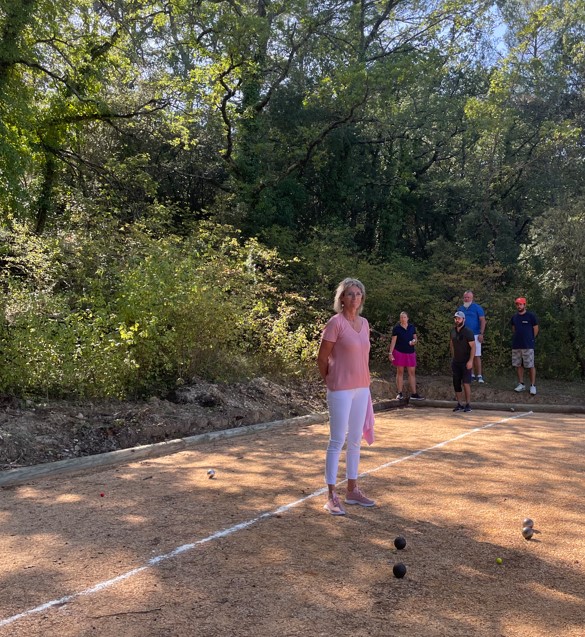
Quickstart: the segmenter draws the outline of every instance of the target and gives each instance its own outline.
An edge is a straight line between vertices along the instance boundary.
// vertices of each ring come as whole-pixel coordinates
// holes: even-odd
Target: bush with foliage
[[[63,250],[53,265],[50,253],[54,243],[31,235],[20,256],[20,265],[36,262],[35,271],[22,282],[5,268],[5,325],[2,334],[0,385],[4,392],[48,396],[139,396],[155,392],[162,393],[197,376],[212,380],[236,380],[267,371],[303,375],[312,366],[316,344],[314,331],[301,324],[294,326],[295,296],[280,294],[276,286],[278,258],[254,240],[242,240],[232,228],[201,224],[186,239],[173,236],[158,238],[127,228],[111,239],[109,251],[93,252],[106,244],[68,233],[68,256],[82,267],[74,268]],[[23,242],[22,233],[12,237],[13,251]]]
[[[159,231],[157,224],[125,226],[103,219],[102,227],[82,225],[41,238],[20,224],[3,231],[1,253],[2,308],[4,320],[0,334],[0,390],[11,394],[50,397],[133,397],[167,393],[180,384],[199,378],[214,381],[235,381],[262,374],[283,378],[316,376],[315,361],[322,327],[331,315],[334,291],[341,278],[354,275],[366,285],[367,295],[364,313],[372,327],[372,369],[388,371],[387,354],[392,327],[405,309],[419,331],[418,361],[421,374],[449,373],[449,331],[453,324],[453,314],[467,288],[486,309],[488,324],[484,346],[484,366],[488,375],[510,369],[510,318],[515,310],[513,299],[524,294],[542,322],[537,348],[537,363],[541,377],[579,378],[580,369],[574,334],[568,328],[575,322],[574,308],[541,284],[542,269],[535,274],[528,268],[512,274],[498,266],[482,267],[466,259],[450,257],[447,263],[438,251],[427,262],[396,256],[382,263],[357,254],[344,231],[337,230],[337,243],[318,232],[286,260],[254,238],[243,238],[236,229],[208,222],[195,223],[183,237]]]

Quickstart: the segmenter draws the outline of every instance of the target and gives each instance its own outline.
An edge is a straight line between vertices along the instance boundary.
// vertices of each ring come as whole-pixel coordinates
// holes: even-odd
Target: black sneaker
[[[453,412],[461,412],[465,410],[464,406],[459,403],[458,403],[456,407],[453,410]]]
[[[399,392],[396,397],[396,401],[397,400],[401,401],[404,400],[404,398],[402,392]]]
[[[472,410],[469,404],[466,404],[464,408],[463,409],[464,412],[471,412]]]
[[[418,394],[419,393],[415,393],[410,395],[410,399],[415,400],[423,400],[423,397]]]

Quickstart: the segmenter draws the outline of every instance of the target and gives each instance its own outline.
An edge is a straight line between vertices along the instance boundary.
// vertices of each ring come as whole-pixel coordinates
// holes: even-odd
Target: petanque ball
[[[399,536],[395,538],[394,543],[395,547],[400,550],[404,549],[406,546],[406,540],[403,536]]]
[[[209,479],[210,479],[214,478],[215,474],[215,470],[213,469],[208,469],[207,474]]]
[[[534,524],[533,520],[529,518],[525,518],[522,525],[524,527],[528,527],[533,528]]]
[[[522,532],[523,537],[527,540],[529,540],[532,538],[534,531],[532,527],[526,526],[527,527],[523,527]]]
[[[403,578],[405,575],[407,570],[405,565],[402,563],[398,563],[393,566],[393,573],[396,578]]]

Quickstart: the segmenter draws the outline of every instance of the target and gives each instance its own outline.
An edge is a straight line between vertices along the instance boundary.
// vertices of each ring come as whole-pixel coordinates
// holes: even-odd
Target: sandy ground
[[[115,637],[327,635],[511,637],[582,637],[585,633],[585,609],[583,464],[585,416],[474,411],[470,414],[453,414],[447,410],[418,408],[377,414],[375,445],[363,448],[360,485],[378,503],[375,508],[348,507],[348,516],[336,518],[323,512],[322,475],[328,424],[274,430],[210,444],[178,454],[72,478],[53,479],[0,490],[0,636],[33,637],[42,635]],[[538,532],[529,542],[521,536],[522,519],[532,517]],[[394,578],[391,566],[402,561],[408,569],[404,579]],[[405,550],[395,550],[392,540],[401,533],[408,540]],[[206,476],[210,466],[217,472],[213,480]]]

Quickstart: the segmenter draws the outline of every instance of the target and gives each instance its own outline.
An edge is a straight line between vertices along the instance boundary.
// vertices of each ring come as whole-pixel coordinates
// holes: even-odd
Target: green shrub
[[[561,302],[528,273],[513,276],[496,266],[487,269],[451,256],[446,264],[436,254],[426,263],[399,256],[382,264],[354,253],[342,229],[331,231],[340,243],[336,246],[330,237],[317,235],[286,262],[254,239],[244,240],[234,228],[208,223],[195,224],[187,237],[168,236],[157,227],[117,226],[107,221],[100,230],[98,222],[42,239],[21,226],[2,231],[0,254],[3,322],[0,331],[0,390],[14,394],[50,397],[131,397],[164,393],[195,378],[217,381],[242,380],[261,373],[277,377],[315,377],[320,332],[332,312],[333,295],[339,281],[349,275],[361,279],[368,290],[364,314],[372,326],[372,369],[389,369],[388,352],[392,328],[404,309],[419,329],[418,364],[420,374],[449,373],[449,332],[453,324],[453,314],[465,290],[472,288],[488,319],[483,355],[486,377],[512,373],[510,362],[511,334],[509,320],[515,310],[513,300],[518,294],[526,295],[542,326],[537,345],[538,376],[577,379],[581,373],[574,345],[576,320],[573,307]]]
[[[302,297],[280,293],[277,284],[280,264],[274,252],[265,249],[255,240],[242,241],[234,229],[202,223],[185,239],[172,236],[159,239],[125,228],[111,239],[112,250],[107,252],[107,242],[69,234],[62,256],[61,270],[49,271],[50,258],[38,263],[47,276],[18,279],[6,274],[5,316],[7,321],[2,337],[0,389],[13,393],[53,397],[136,396],[164,392],[195,377],[211,380],[239,380],[266,370],[283,376],[311,374],[317,341],[314,328],[305,326],[300,315],[312,311]]]
[[[20,395],[38,395],[46,397],[77,397],[124,396],[128,377],[137,366],[123,340],[117,332],[112,317],[96,314],[88,310],[84,312],[69,312],[65,298],[53,295],[33,294],[25,301],[21,294],[21,311],[14,316],[12,322],[4,331],[2,346],[2,387],[4,391]]]

